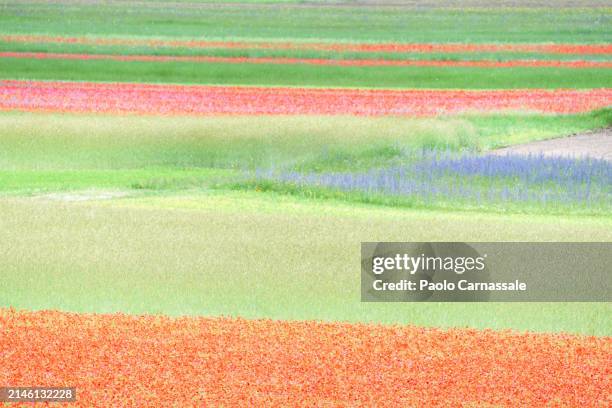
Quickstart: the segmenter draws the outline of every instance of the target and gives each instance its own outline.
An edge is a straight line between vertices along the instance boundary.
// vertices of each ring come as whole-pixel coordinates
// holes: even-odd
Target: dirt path
[[[587,157],[597,158],[612,161],[612,127],[607,128],[566,137],[559,138],[523,144],[495,150],[490,153],[493,154],[502,155],[509,154],[542,154],[546,156]]]

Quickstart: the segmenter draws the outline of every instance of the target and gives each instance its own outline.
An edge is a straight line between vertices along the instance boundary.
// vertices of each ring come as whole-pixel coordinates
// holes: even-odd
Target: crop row
[[[200,40],[124,38],[84,37],[70,37],[39,35],[0,35],[0,41],[19,43],[47,43],[93,45],[112,45],[164,47],[199,48],[267,49],[306,50],[345,52],[416,52],[427,53],[488,52],[523,52],[569,54],[612,54],[612,44],[505,44],[447,43],[443,44],[431,43],[341,43],[264,41],[222,41]]]
[[[612,105],[612,89],[607,88],[587,90],[392,90],[247,87],[171,85],[115,83],[57,82],[0,80],[0,110],[113,113],[162,114],[177,115],[246,114],[320,114],[428,116],[469,112],[525,111],[548,113],[578,113]]]
[[[612,62],[602,61],[592,61],[578,60],[572,61],[550,60],[510,60],[502,61],[480,60],[413,60],[365,59],[335,59],[313,58],[263,57],[232,57],[210,56],[176,56],[142,55],[85,54],[65,53],[18,52],[0,52],[0,58],[45,59],[76,60],[105,60],[151,62],[183,62],[251,64],[297,64],[347,66],[407,66],[456,67],[501,68],[524,67],[592,68],[612,68]]]
[[[0,309],[0,349],[9,352],[0,354],[0,383],[8,385],[76,386],[79,406],[385,406],[538,406],[606,406],[610,401],[611,379],[609,373],[612,339],[558,334],[538,334],[454,329],[450,330],[356,324],[182,317],[77,314],[48,311],[28,312]]]
[[[322,188],[357,193],[371,201],[382,195],[413,203],[436,205],[451,203],[457,207],[484,207],[500,205],[503,209],[513,205],[541,208],[552,210],[573,208],[606,212],[612,210],[612,163],[604,160],[585,158],[579,159],[556,157],[513,155],[502,156],[425,150],[405,153],[401,160],[402,164],[384,168],[377,168],[359,172],[304,172],[275,170],[259,170],[254,174],[255,187],[271,182],[290,188],[294,187],[303,190]]]

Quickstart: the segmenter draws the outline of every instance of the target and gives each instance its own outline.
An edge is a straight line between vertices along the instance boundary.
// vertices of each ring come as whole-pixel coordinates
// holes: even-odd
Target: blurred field
[[[422,3],[411,2],[405,7],[375,7],[347,2],[339,5],[329,4],[297,4],[293,2],[276,2],[275,6],[254,2],[250,4],[197,1],[164,2],[156,1],[128,1],[104,3],[83,1],[75,2],[65,0],[53,2],[3,0],[0,4],[0,32],[4,33],[172,37],[187,38],[200,37],[204,33],[207,38],[323,39],[345,41],[460,42],[540,42],[593,43],[610,42],[612,38],[609,28],[612,13],[608,3],[595,1],[563,2],[554,7],[543,1],[475,2],[473,7],[467,7],[464,3],[447,1]]]
[[[86,170],[124,170],[160,167],[177,170],[208,168],[246,169],[272,165],[283,166],[290,164],[331,169],[350,164],[357,168],[366,168],[378,160],[386,160],[400,148],[477,149],[483,150],[550,138],[607,126],[612,120],[608,109],[596,112],[576,115],[488,114],[432,118],[327,116],[241,116],[175,117],[44,114],[5,112],[0,114],[0,171],[33,170],[57,171]]]
[[[318,66],[303,64],[251,64],[172,62],[142,62],[16,59],[3,57],[0,61],[0,79],[24,79],[82,81],[202,84],[333,87],[401,88],[436,89],[502,89],[525,88],[612,88],[612,69],[600,68],[560,68],[538,67],[486,68],[458,67],[368,67]]]
[[[274,191],[297,196],[342,199],[352,202],[367,202],[396,207],[467,210],[516,213],[606,215],[610,205],[601,201],[607,196],[599,175],[587,188],[593,191],[588,202],[581,198],[583,187],[579,180],[562,187],[577,194],[574,200],[556,204],[549,199],[543,204],[538,201],[502,202],[461,197],[431,198],[417,196],[402,196],[326,191],[314,186],[295,186],[252,179],[256,173],[273,171],[316,173],[324,177],[331,172],[367,173],[373,169],[409,165],[417,160],[421,149],[434,149],[445,154],[484,151],[497,147],[560,136],[610,124],[609,110],[578,115],[468,115],[432,118],[321,116],[267,116],[177,117],[4,113],[0,115],[0,195],[27,196],[59,192],[78,192],[82,190],[110,190],[130,194],[162,195],[182,191],[208,191],[253,190]],[[457,179],[445,175],[431,187],[466,183],[488,196],[511,182],[518,186],[519,179],[472,177],[468,174]],[[539,196],[542,189],[550,196],[554,186],[528,184],[529,195]]]
[[[249,47],[247,42],[244,47],[225,48],[220,45],[204,47],[181,45],[142,45],[135,38],[119,39],[104,37],[36,37],[24,36],[27,41],[17,41],[14,36],[0,36],[0,52],[16,52],[93,54],[126,55],[183,56],[249,57],[253,58],[264,57],[312,58],[336,60],[348,59],[352,60],[371,59],[378,59],[394,61],[405,60],[474,61],[472,60],[495,61],[528,60],[533,61],[590,61],[611,62],[612,56],[608,53],[557,53],[537,51],[491,51],[445,52],[433,51],[421,52],[346,51],[293,48],[289,47],[279,48],[265,48]],[[340,46],[351,46],[351,43],[321,43],[329,47]],[[137,43],[120,45],[112,43],[120,40]],[[179,40],[165,40],[169,43],[174,44]],[[105,40],[112,44],[96,44]],[[184,40],[185,44],[191,44],[190,40]],[[36,38],[45,38],[45,43]],[[146,44],[147,39],[139,39]],[[517,44],[508,44],[510,48]],[[161,41],[152,40],[156,44]],[[300,42],[295,43],[299,48]],[[282,45],[286,43],[278,42]]]
[[[610,336],[612,332],[609,317],[611,306],[605,303],[506,303],[458,304],[412,303],[405,304],[361,303],[359,291],[359,241],[608,241],[612,239],[612,221],[607,218],[480,214],[398,209],[329,201],[324,202],[253,192],[208,192],[160,196],[141,196],[100,200],[91,192],[94,201],[72,202],[73,194],[58,194],[35,198],[3,198],[0,202],[0,240],[11,244],[0,247],[3,272],[0,293],[3,304],[30,310],[51,309],[85,312],[161,313],[175,315],[241,316],[250,318],[305,319],[413,324],[427,326],[467,326],[555,332],[560,331]]]
[[[612,123],[609,108],[595,112],[576,115],[496,114],[466,114],[422,119],[402,117],[243,116],[187,117],[42,114],[7,112],[0,113],[0,243],[3,278],[0,282],[0,306],[32,310],[51,309],[79,312],[111,312],[389,323],[447,327],[468,327],[611,335],[610,303],[363,304],[359,296],[359,242],[366,241],[612,241],[612,219],[607,212],[597,216],[506,206],[502,208],[449,206],[444,210],[382,202],[372,206],[350,197],[318,196],[308,189],[267,191],[241,182],[248,171],[273,168],[308,172],[363,171],[404,162],[406,150],[430,149],[477,152],[605,127]],[[146,46],[147,41],[231,40],[340,43],[547,44],[610,44],[612,10],[605,1],[589,0],[548,4],[540,0],[485,2],[433,1],[395,5],[370,3],[274,2],[134,1],[0,1],[0,36],[31,35],[89,38],[92,43],[0,41],[1,51],[40,52],[76,52],[155,55],[277,56],[320,58],[366,58],[506,61],[512,59],[610,61],[611,53],[491,52],[331,52],[327,50],[198,48]],[[273,86],[449,89],[612,88],[612,70],[587,68],[325,67],[301,64],[269,65],[208,63],[48,60],[1,58],[0,79],[259,85]],[[140,40],[140,45],[95,45],[99,39]],[[24,98],[36,92],[25,85]],[[575,95],[572,104],[585,102]]]

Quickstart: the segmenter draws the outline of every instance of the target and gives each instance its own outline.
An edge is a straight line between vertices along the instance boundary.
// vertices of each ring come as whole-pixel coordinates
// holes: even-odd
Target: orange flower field
[[[81,406],[295,406],[480,406],[557,406],[606,407],[612,405],[612,337],[588,337],[560,334],[538,334],[454,329],[450,330],[340,323],[288,322],[226,318],[172,318],[159,316],[97,315],[43,311],[29,312],[0,309],[0,383],[16,386],[69,386],[77,388],[77,403]]]

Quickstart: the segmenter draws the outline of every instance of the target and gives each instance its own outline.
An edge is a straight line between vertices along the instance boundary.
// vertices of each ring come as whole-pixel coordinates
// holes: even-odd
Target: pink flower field
[[[521,111],[555,114],[585,112],[612,104],[612,89],[572,90],[565,89],[555,90],[524,89],[518,90],[411,90],[333,89],[270,87],[251,87],[172,85],[116,83],[58,82],[0,80],[0,110],[94,113],[185,115],[210,115],[227,114],[250,115],[266,114],[341,115],[361,115],[365,116],[384,115],[427,116],[473,112]]]

